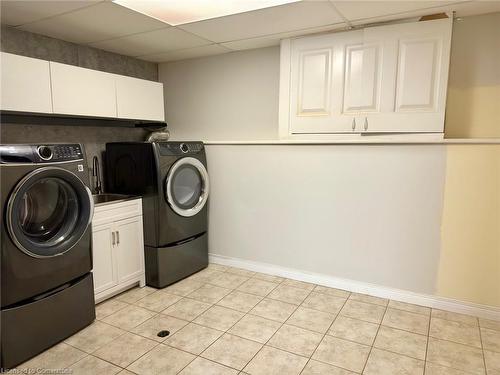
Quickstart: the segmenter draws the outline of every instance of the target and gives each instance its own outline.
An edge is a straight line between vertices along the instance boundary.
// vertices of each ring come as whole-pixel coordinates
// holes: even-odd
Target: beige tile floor
[[[344,291],[244,270],[211,264],[208,268],[165,289],[135,288],[98,305],[96,309],[97,319],[92,325],[22,365],[18,368],[70,369],[73,374],[177,374],[188,375],[273,374],[390,375],[394,374],[457,375],[475,374],[500,375],[500,323],[467,316]],[[158,337],[157,332],[169,329],[170,335],[164,338]]]

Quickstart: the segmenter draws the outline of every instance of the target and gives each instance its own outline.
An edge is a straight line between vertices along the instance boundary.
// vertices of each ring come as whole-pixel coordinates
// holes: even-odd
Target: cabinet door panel
[[[125,118],[146,120],[159,121],[164,121],[165,116],[164,111],[163,88],[163,84],[158,82],[149,81],[135,78],[122,76],[116,76],[117,113],[118,118]]]
[[[357,113],[378,110],[380,90],[380,46],[375,43],[370,45],[353,45],[346,47],[346,62],[345,83],[344,106],[344,112],[350,112]]]
[[[417,39],[413,40],[400,40],[398,66],[396,107],[398,111],[411,110],[426,110],[431,111],[436,110],[437,88],[440,60],[440,52],[442,49],[440,45],[440,41],[436,39],[432,39],[422,40]]]
[[[54,113],[104,117],[116,117],[116,102],[115,79],[113,74],[88,69],[52,62],[50,62],[50,66],[52,83],[52,92]]]
[[[338,33],[304,38],[295,40],[291,42],[290,65],[290,130],[291,134],[320,133],[353,133],[352,125],[353,117],[344,115],[343,106],[344,80],[346,43],[354,44],[362,42],[362,31],[347,33]]]
[[[1,52],[1,110],[44,113],[52,113],[52,104],[49,65],[47,61]]]
[[[130,279],[135,278],[144,272],[144,255],[143,232],[142,216],[138,216],[133,218],[122,220],[115,223],[115,229],[118,233],[116,250],[117,258],[118,280],[119,283],[125,282]]]
[[[94,288],[95,294],[99,293],[117,285],[117,277],[114,263],[113,252],[112,235],[113,229],[112,224],[106,224],[93,227],[92,237],[93,235],[93,270]]]
[[[297,95],[299,99],[297,113],[299,116],[304,115],[328,115],[330,111],[330,103],[329,96],[331,84],[331,50],[320,51],[301,53],[299,60],[300,64],[299,69],[300,81]]]
[[[365,44],[376,42],[380,43],[383,55],[381,71],[381,87],[380,110],[372,114],[368,114],[369,125],[366,132],[379,133],[438,133],[443,132],[451,37],[451,18],[428,21],[379,26],[365,29]]]

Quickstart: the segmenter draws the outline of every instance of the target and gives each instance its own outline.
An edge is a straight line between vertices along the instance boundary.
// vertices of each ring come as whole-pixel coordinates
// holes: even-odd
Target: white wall
[[[221,255],[268,263],[290,268],[430,294],[435,291],[439,259],[440,231],[446,150],[441,146],[307,146],[291,145],[269,146],[214,146],[207,146],[211,190],[209,240],[211,252]]]
[[[209,249],[212,253],[376,284],[423,293],[433,293],[435,289],[440,240],[439,236],[446,157],[443,146],[373,146],[225,145],[207,145],[208,167],[211,181]],[[279,49],[273,47],[160,65],[160,78],[165,87],[167,120],[173,139],[230,140],[276,139],[278,134],[278,87]]]
[[[279,46],[242,52],[238,52],[204,58],[181,61],[159,65],[160,82],[164,83],[166,118],[171,134],[177,139],[187,139],[194,138],[206,140],[220,140],[277,139],[279,73]]]

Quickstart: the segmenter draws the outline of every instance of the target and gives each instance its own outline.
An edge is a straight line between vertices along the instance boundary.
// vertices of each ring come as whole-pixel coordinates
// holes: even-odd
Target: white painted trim
[[[466,302],[444,297],[423,294],[366,283],[347,279],[338,278],[321,274],[307,272],[266,263],[258,262],[236,258],[228,257],[210,253],[209,258],[210,262],[278,276],[325,286],[394,300],[439,309],[476,316],[482,318],[500,321],[500,308],[497,307]]]
[[[371,145],[375,144],[390,145],[424,145],[428,144],[443,145],[463,144],[480,145],[500,145],[500,138],[467,138],[461,139],[457,138],[441,139],[427,139],[405,138],[395,139],[397,138],[375,139],[371,139],[330,139],[321,140],[317,139],[305,140],[296,139],[280,140],[207,140],[203,141],[205,145],[333,145],[337,144],[360,145]]]
[[[290,90],[291,68],[291,39],[285,39],[281,41],[280,52],[280,69],[279,92],[279,120],[278,118],[279,126],[279,137],[285,139],[289,137],[290,133],[289,125],[290,107]]]

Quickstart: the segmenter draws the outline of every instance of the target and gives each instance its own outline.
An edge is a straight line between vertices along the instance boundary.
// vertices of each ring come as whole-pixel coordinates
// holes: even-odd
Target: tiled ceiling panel
[[[278,45],[280,44],[281,39],[289,38],[304,35],[340,30],[346,28],[346,24],[339,24],[332,26],[325,26],[306,29],[277,34],[269,35],[262,37],[252,38],[233,41],[222,43],[220,44],[233,50],[241,50],[266,47]]]
[[[165,23],[141,14],[116,4],[109,2],[104,2],[86,8],[58,16],[52,18],[31,23],[20,27],[20,29],[53,37],[77,43],[84,43],[95,42],[137,33],[149,31],[166,27]]]
[[[454,3],[451,1],[333,1],[336,8],[344,17],[350,21],[380,17],[389,15],[400,14],[417,10],[430,8]]]
[[[100,0],[92,1],[27,1],[12,0],[8,1],[1,1],[1,22],[6,25],[13,26],[21,25],[68,12],[89,6],[98,3]]]
[[[154,62],[166,62],[170,61],[187,59],[205,56],[216,55],[226,53],[232,51],[228,49],[216,44],[215,44],[193,48],[152,55],[140,56],[141,59]]]
[[[308,1],[288,4],[260,10],[222,17],[220,18],[180,25],[179,27],[202,37],[218,42],[224,42],[252,38],[320,26],[330,25],[342,23],[343,19],[337,13],[331,3],[324,1]]]
[[[89,44],[93,47],[121,54],[133,56],[146,55],[161,53],[179,49],[183,49],[212,44],[214,43],[207,40],[196,36],[185,31],[172,27],[143,33],[131,35],[125,37]]]

